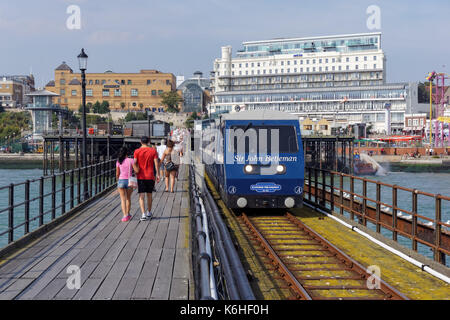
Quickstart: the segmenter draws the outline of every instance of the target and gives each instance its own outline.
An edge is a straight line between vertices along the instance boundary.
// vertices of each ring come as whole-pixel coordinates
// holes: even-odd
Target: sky
[[[34,74],[37,87],[41,87],[54,78],[54,69],[64,61],[78,73],[77,56],[83,46],[89,57],[87,72],[102,72],[109,70],[116,72],[138,72],[142,69],[154,69],[188,77],[198,70],[208,77],[213,65],[213,60],[221,56],[221,46],[232,45],[234,55],[244,41],[294,37],[307,37],[370,32],[382,32],[382,46],[387,58],[387,82],[424,81],[427,73],[434,71],[450,73],[450,0],[413,1],[409,0],[295,0],[72,0],[1,0],[0,5],[0,30],[2,38],[0,49],[0,74]],[[374,4],[380,8],[380,29],[369,29],[366,21],[373,16],[366,9]],[[80,13],[79,29],[67,28],[67,21],[77,24],[72,11],[67,12],[68,6],[78,6]]]

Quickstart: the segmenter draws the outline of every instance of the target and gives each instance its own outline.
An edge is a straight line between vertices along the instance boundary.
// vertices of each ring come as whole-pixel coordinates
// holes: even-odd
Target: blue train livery
[[[282,112],[281,111],[246,111],[227,114],[223,115],[213,123],[209,122],[210,127],[202,131],[202,155],[205,165],[205,169],[226,204],[230,208],[286,208],[301,207],[303,203],[304,169],[304,156],[301,138],[300,124],[297,116]]]

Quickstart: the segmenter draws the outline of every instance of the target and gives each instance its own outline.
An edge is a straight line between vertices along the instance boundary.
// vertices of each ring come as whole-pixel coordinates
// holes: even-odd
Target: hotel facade
[[[214,60],[214,70],[212,74],[213,101],[210,107],[212,113],[233,112],[240,110],[262,110],[267,109],[284,111],[298,115],[300,120],[311,119],[327,119],[335,127],[344,127],[351,124],[362,123],[373,124],[374,130],[380,133],[386,132],[388,121],[392,132],[400,132],[404,125],[405,113],[413,113],[412,109],[417,102],[417,83],[386,83],[386,58],[381,45],[381,33],[365,33],[348,35],[308,38],[293,38],[243,42],[243,49],[236,52],[236,57],[232,57],[232,46],[222,47],[222,56]]]
[[[165,73],[155,70],[142,70],[138,73],[115,73],[111,71],[107,71],[103,73],[86,73],[86,104],[93,104],[97,101],[101,102],[106,101],[109,103],[110,110],[124,111],[141,110],[149,109],[154,112],[162,112],[165,108],[161,102],[161,95],[165,92],[176,90],[176,77],[170,73]],[[54,103],[72,110],[78,111],[82,102],[81,77],[81,73],[74,73],[72,69],[64,62],[55,69],[55,79],[46,84],[45,89],[58,94],[59,96],[54,98]]]

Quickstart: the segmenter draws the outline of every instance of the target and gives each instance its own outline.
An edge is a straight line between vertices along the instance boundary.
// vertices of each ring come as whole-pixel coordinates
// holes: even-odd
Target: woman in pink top
[[[133,159],[127,157],[128,153],[128,148],[124,147],[119,150],[119,156],[118,160],[116,164],[116,178],[118,182],[117,185],[121,200],[121,204],[123,215],[122,221],[125,222],[129,221],[131,218],[130,212],[131,206],[131,196],[133,189],[129,187],[129,178],[132,176],[133,168],[132,166],[134,161]]]

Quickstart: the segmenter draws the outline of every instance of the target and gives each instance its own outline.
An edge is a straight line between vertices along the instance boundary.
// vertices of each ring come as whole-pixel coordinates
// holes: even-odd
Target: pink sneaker
[[[123,222],[126,222],[130,220],[131,219],[131,215],[128,215],[124,217],[120,220]]]

